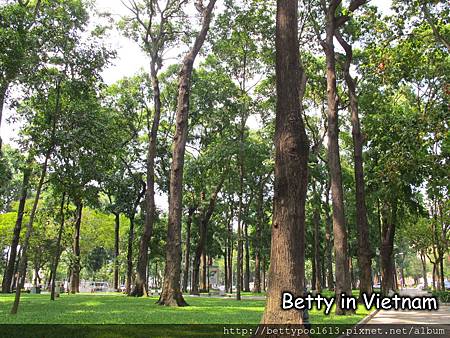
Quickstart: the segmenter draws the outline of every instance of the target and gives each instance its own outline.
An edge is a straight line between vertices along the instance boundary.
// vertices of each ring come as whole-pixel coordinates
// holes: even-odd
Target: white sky
[[[110,39],[111,47],[117,51],[117,58],[113,60],[113,64],[102,73],[102,75],[106,83],[111,84],[126,76],[130,76],[136,73],[141,69],[147,70],[149,66],[148,57],[144,54],[136,43],[124,37],[117,30],[110,32]],[[123,5],[121,0],[96,0],[96,4],[98,12],[108,12],[112,14],[114,18],[118,19],[122,16],[128,14],[129,10]],[[17,124],[8,124],[6,120],[11,114],[11,111],[5,106],[0,134],[4,143],[9,143],[14,144],[13,140],[16,136],[18,127]],[[386,14],[390,12],[391,0],[378,0],[369,2],[375,4]],[[255,118],[250,118],[248,124],[255,127],[258,124]],[[173,54],[175,56],[181,50],[175,50]],[[221,1],[219,1],[216,7],[221,7]]]

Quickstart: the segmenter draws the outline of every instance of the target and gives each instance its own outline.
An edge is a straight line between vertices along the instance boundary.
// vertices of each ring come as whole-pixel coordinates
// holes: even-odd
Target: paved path
[[[439,309],[435,311],[399,310],[380,310],[368,321],[363,320],[355,329],[355,334],[344,335],[340,337],[369,338],[392,337],[398,338],[402,337],[415,338],[429,338],[433,337],[442,338],[446,338],[450,337],[450,305],[439,305]],[[416,289],[406,289],[399,292],[401,296],[419,297],[428,295],[427,293]],[[362,333],[359,328],[368,330]],[[380,330],[375,333],[369,330]]]
[[[380,310],[371,320],[366,323],[371,324],[450,324],[450,305],[440,305],[438,311],[425,311],[403,310]],[[426,292],[415,289],[406,289],[399,292],[401,296],[419,297],[428,295]]]

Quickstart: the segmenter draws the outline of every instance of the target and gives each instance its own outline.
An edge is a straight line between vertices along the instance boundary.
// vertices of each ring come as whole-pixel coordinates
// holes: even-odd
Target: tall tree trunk
[[[28,160],[25,168],[23,172],[23,178],[18,208],[16,221],[13,233],[12,243],[11,244],[9,254],[9,258],[5,272],[2,284],[2,293],[7,293],[11,292],[11,287],[13,279],[14,273],[14,268],[16,264],[17,250],[20,238],[20,234],[22,227],[24,213],[25,207],[28,191],[31,172],[31,155]]]
[[[227,292],[232,293],[233,289],[233,248],[233,225],[234,211],[233,204],[231,201],[230,206],[230,217],[228,223],[227,231],[228,241],[228,278],[229,284],[227,290]]]
[[[288,291],[297,296],[303,295],[305,286],[305,260],[304,256],[305,246],[305,206],[307,187],[307,167],[309,147],[304,125],[301,115],[301,107],[299,97],[299,74],[298,9],[298,2],[294,0],[277,0],[276,31],[276,66],[277,100],[275,132],[275,172],[271,250],[271,261],[269,273],[270,284],[265,311],[262,320],[263,324],[303,324],[303,311],[282,309],[282,293]]]
[[[7,89],[8,89],[8,85],[6,84],[2,84],[4,85],[0,86],[0,128],[1,130],[2,118],[5,102]],[[2,140],[0,136],[0,158],[2,155]]]
[[[250,292],[250,251],[248,233],[248,226],[246,223],[244,226],[245,246],[245,264],[244,285],[244,291],[246,292]]]
[[[22,248],[21,247],[22,255],[20,259],[18,274],[19,285],[17,285],[14,302],[11,310],[11,314],[16,314],[19,306],[21,291],[24,285],[26,274],[26,269],[28,262],[27,250],[28,250],[29,243],[33,230],[33,225],[40,197],[41,192],[47,172],[48,163],[49,161],[55,145],[55,140],[56,126],[60,111],[60,82],[59,79],[56,83],[56,91],[57,93],[54,112],[52,120],[52,125],[50,135],[50,144],[45,154],[45,158],[41,169],[40,178],[37,187],[34,201],[27,225],[27,228]]]
[[[114,213],[115,218],[114,239],[114,276],[113,287],[115,291],[119,291],[119,255],[120,227],[120,213],[116,212],[118,213]]]
[[[336,73],[334,45],[333,41],[336,29],[336,21],[335,14],[340,1],[332,0],[326,10],[326,40],[322,44],[326,57],[327,91],[328,115],[328,163],[331,181],[331,187],[333,214],[333,225],[335,257],[336,293],[336,315],[343,315],[347,312],[341,307],[341,298],[342,294],[351,295],[351,289],[348,262],[348,254],[347,250],[348,246],[344,207],[341,164],[339,150],[338,100],[336,82]]]
[[[320,233],[319,229],[320,225],[320,210],[319,208],[320,204],[320,200],[316,198],[316,205],[314,209],[313,215],[314,229],[314,257],[313,261],[315,262],[315,272],[313,280],[314,282],[314,288],[317,292],[321,292],[322,287],[321,282],[321,262],[320,241],[321,243],[320,237]]]
[[[257,209],[257,219],[255,239],[254,247],[255,253],[255,271],[254,288],[254,292],[261,293],[261,256],[262,234],[262,229],[264,221],[264,181],[262,181],[259,188],[258,192]]]
[[[131,214],[129,220],[130,221],[129,228],[128,244],[127,249],[127,271],[126,286],[126,290],[127,296],[131,294],[132,279],[133,265],[133,252],[134,230],[134,222],[135,214]]]
[[[262,276],[263,276],[262,278],[263,286],[262,288],[265,293],[266,291],[266,259],[264,255],[262,261],[263,262],[262,269]]]
[[[210,25],[213,10],[216,0],[210,0],[206,8],[202,8],[202,27],[195,40],[193,47],[184,58],[179,75],[178,98],[176,116],[176,130],[175,130],[172,161],[170,174],[169,201],[168,229],[167,234],[166,259],[163,289],[158,304],[172,306],[183,306],[187,305],[182,295],[180,288],[181,252],[181,227],[182,205],[183,179],[184,157],[188,131],[188,120],[189,108],[190,86],[194,61],[204,42]]]
[[[80,252],[80,233],[82,217],[82,213],[83,205],[81,199],[77,199],[75,202],[76,210],[76,221],[74,227],[73,247],[74,261],[72,262],[71,277],[71,294],[79,293],[80,275],[81,266],[80,265],[81,261]]]
[[[424,288],[428,288],[427,270],[426,267],[426,257],[423,251],[420,252],[420,257],[422,265],[422,273],[424,281]]]
[[[395,232],[396,212],[396,203],[394,202],[391,206],[390,210],[386,203],[383,205],[382,216],[382,226],[380,254],[381,282],[381,291],[383,296],[387,296],[391,290],[396,290],[393,281],[393,248]]]
[[[224,253],[223,251],[224,267],[224,278],[225,292],[228,288],[228,262],[227,255],[228,249],[226,246],[228,244],[225,244],[225,248]],[[227,242],[227,240],[225,241]]]
[[[191,232],[191,228],[193,217],[194,214],[197,208],[197,206],[192,206],[194,207],[190,207],[188,211],[188,215],[186,227],[186,235],[185,256],[185,260],[183,277],[182,290],[183,292],[187,292],[188,286],[189,271],[190,263],[190,246]]]
[[[354,170],[356,190],[355,201],[356,199],[356,220],[358,236],[358,256],[359,278],[360,282],[359,287],[361,298],[363,293],[370,295],[372,291],[371,277],[372,273],[371,268],[371,259],[373,255],[370,247],[369,230],[369,226],[367,218],[367,211],[365,197],[365,189],[363,163],[363,145],[364,141],[361,131],[358,108],[358,99],[356,93],[356,84],[350,73],[350,68],[353,57],[352,46],[347,43],[337,30],[336,35],[339,42],[344,49],[346,54],[346,59],[344,67],[344,75],[348,90],[350,101],[352,131],[354,154]]]
[[[327,273],[327,286],[328,290],[334,290],[334,280],[333,267],[332,254],[332,250],[334,246],[332,235],[332,223],[329,204],[330,185],[328,183],[325,196],[324,208],[326,220],[326,251]]]
[[[53,147],[52,145],[47,152],[45,156],[44,162],[42,166],[40,177],[37,187],[33,205],[32,209],[30,213],[29,220],[27,224],[27,229],[23,243],[21,248],[22,254],[20,260],[18,272],[18,278],[19,282],[16,288],[15,299],[11,310],[11,314],[16,314],[18,310],[20,299],[21,293],[21,289],[23,288],[25,279],[27,263],[28,263],[28,249],[30,240],[33,230],[33,226],[34,220],[38,206],[39,201],[41,192],[44,182],[46,176],[48,163]],[[54,136],[55,129],[56,119],[54,119],[52,134]]]
[[[157,72],[156,59],[152,57],[150,77],[152,83],[154,107],[154,113],[152,125],[149,135],[149,141],[147,157],[147,177],[145,197],[145,217],[143,233],[140,241],[139,250],[136,273],[135,285],[131,295],[140,297],[144,295],[148,295],[148,290],[144,290],[147,283],[147,272],[149,244],[152,235],[155,216],[155,160],[157,152],[157,134],[160,122],[161,110],[161,104],[159,82]]]
[[[60,207],[60,226],[58,232],[55,255],[53,259],[53,263],[51,271],[51,295],[50,299],[55,301],[56,274],[60,257],[61,253],[61,243],[63,232],[65,221],[64,207],[66,194],[65,191],[62,195]]]
[[[200,292],[208,292],[207,277],[207,265],[206,248],[206,244],[203,248],[202,254],[201,257],[201,265],[202,269],[201,271],[201,275]]]

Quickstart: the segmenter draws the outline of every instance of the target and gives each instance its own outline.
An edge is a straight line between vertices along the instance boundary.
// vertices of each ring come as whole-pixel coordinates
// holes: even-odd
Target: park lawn
[[[141,298],[128,297],[121,294],[84,294],[70,295],[64,294],[54,302],[50,301],[48,294],[34,295],[22,294],[18,315],[13,316],[9,314],[14,295],[0,295],[0,324],[255,324],[259,323],[264,309],[265,301],[245,299],[238,302],[232,298],[185,297],[190,306],[181,308],[163,307],[156,304],[157,297]],[[329,316],[324,315],[323,310],[314,309],[309,312],[311,324],[355,324],[367,315],[370,311],[361,306],[354,316],[335,316],[333,310]]]

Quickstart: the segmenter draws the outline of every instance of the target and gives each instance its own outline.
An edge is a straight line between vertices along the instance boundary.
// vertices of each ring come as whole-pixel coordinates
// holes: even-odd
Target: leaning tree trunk
[[[145,215],[144,230],[140,241],[138,259],[136,273],[135,285],[131,295],[140,297],[148,294],[148,290],[144,290],[147,284],[147,272],[149,244],[152,235],[155,218],[155,164],[155,160],[157,152],[157,134],[160,122],[161,108],[161,104],[159,82],[155,63],[152,59],[151,66],[151,78],[153,91],[154,109],[154,115],[151,130],[149,136],[149,143],[147,157],[147,177],[145,197],[145,206],[146,210]]]
[[[13,232],[13,236],[10,248],[9,255],[9,259],[6,268],[2,284],[2,293],[7,293],[11,292],[11,287],[13,279],[14,273],[14,269],[16,262],[17,250],[19,243],[22,226],[25,207],[28,192],[28,188],[31,172],[31,157],[27,162],[26,167],[23,173],[23,178],[20,197],[19,202],[16,221],[15,226]]]
[[[183,306],[187,305],[182,295],[180,288],[181,254],[181,228],[182,206],[183,176],[185,147],[187,142],[190,86],[194,61],[204,42],[210,25],[213,10],[216,0],[211,0],[206,8],[202,8],[202,13],[203,17],[201,30],[195,40],[193,47],[184,58],[179,75],[179,87],[176,117],[176,128],[174,137],[173,154],[170,174],[168,226],[166,252],[166,259],[163,289],[157,304],[171,306]]]
[[[73,244],[73,250],[74,258],[72,263],[71,276],[71,285],[70,289],[72,294],[79,293],[80,275],[81,266],[80,265],[81,261],[80,260],[80,234],[82,217],[82,213],[83,205],[80,198],[75,201],[76,209],[76,220],[74,229]]]
[[[27,225],[27,229],[21,250],[22,254],[20,260],[18,272],[18,284],[16,288],[15,299],[11,310],[11,314],[16,314],[18,310],[20,299],[21,294],[21,290],[24,286],[26,271],[28,260],[28,251],[30,239],[33,231],[33,225],[42,189],[44,182],[46,176],[48,163],[53,147],[52,145],[48,151],[47,151],[44,162],[42,166],[40,177],[37,188],[32,209],[29,218]],[[55,130],[55,121],[53,127],[53,135]]]
[[[64,192],[62,196],[60,207],[60,226],[58,232],[55,255],[53,261],[53,263],[51,273],[51,295],[50,299],[55,300],[56,275],[56,274],[61,253],[61,243],[62,237],[65,221],[64,206],[66,193]]]
[[[358,109],[358,99],[356,93],[356,84],[350,73],[350,68],[353,57],[352,46],[347,43],[337,30],[336,35],[339,42],[344,49],[346,54],[346,60],[344,66],[344,75],[348,90],[350,100],[350,104],[352,128],[352,132],[354,151],[354,169],[356,194],[355,198],[356,202],[356,220],[358,235],[358,258],[359,276],[360,282],[359,287],[361,299],[363,293],[370,295],[372,291],[371,277],[372,273],[371,265],[372,251],[370,247],[369,230],[369,226],[367,218],[367,211],[365,197],[365,189],[363,163],[363,137],[361,131]]]
[[[283,310],[281,304],[283,292],[288,291],[297,296],[303,295],[305,284],[304,278],[305,224],[305,206],[307,187],[307,167],[309,147],[304,125],[301,115],[301,107],[299,97],[299,68],[298,15],[298,2],[294,0],[277,0],[276,29],[276,70],[277,100],[275,134],[275,169],[274,198],[269,278],[270,284],[265,311],[262,320],[263,324],[303,324],[303,311],[295,310]]]
[[[338,316],[347,313],[341,306],[341,298],[342,294],[351,295],[351,291],[348,261],[348,254],[347,250],[348,246],[347,233],[345,221],[342,179],[342,174],[339,151],[338,101],[336,79],[335,53],[333,40],[335,35],[336,25],[336,21],[335,14],[339,1],[331,1],[326,11],[326,39],[322,44],[326,57],[327,92],[328,114],[328,161],[331,183],[333,218],[334,248],[335,254],[336,296],[336,308],[335,312]]]

